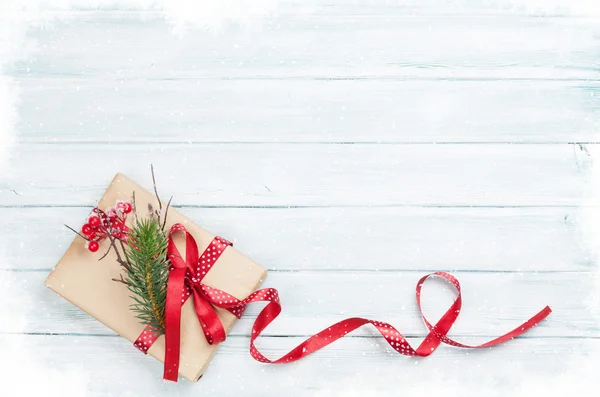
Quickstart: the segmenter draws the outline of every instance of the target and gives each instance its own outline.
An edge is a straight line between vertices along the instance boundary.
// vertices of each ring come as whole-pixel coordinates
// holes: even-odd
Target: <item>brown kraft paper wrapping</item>
[[[121,269],[112,250],[103,260],[97,260],[107,251],[109,244],[108,239],[102,240],[99,251],[92,253],[85,246],[85,240],[77,235],[62,258],[45,281],[46,286],[90,315],[132,343],[131,348],[138,352],[133,343],[145,328],[138,320],[129,308],[133,301],[131,294],[125,285],[111,280],[119,277]],[[227,292],[239,299],[243,299],[258,288],[266,276],[266,270],[241,254],[232,247],[228,247],[203,279],[204,284]],[[186,301],[182,309],[181,332],[181,352],[179,374],[191,381],[197,381],[205,371],[218,346],[208,344],[201,329],[193,304],[193,297]],[[132,194],[135,190],[135,199],[139,217],[147,213],[148,202],[158,209],[158,202],[156,197],[123,175],[119,173],[114,178],[97,207],[103,210],[115,205],[116,200],[131,201]],[[197,241],[199,252],[203,253],[215,236],[200,227],[171,207],[168,212],[166,231],[175,223],[182,223]],[[147,353],[164,363],[164,336],[160,336]],[[237,318],[223,309],[215,308],[228,334]],[[177,233],[174,239],[183,257],[185,257],[185,240],[182,233]],[[126,224],[130,227],[134,215],[129,213]]]

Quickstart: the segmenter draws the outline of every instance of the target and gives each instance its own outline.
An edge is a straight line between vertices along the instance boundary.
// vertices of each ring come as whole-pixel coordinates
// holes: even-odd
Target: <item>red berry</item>
[[[82,233],[86,236],[88,236],[94,233],[94,231],[92,227],[88,224],[84,224],[81,229]]]
[[[115,208],[110,208],[106,210],[106,215],[111,222],[119,217]]]
[[[94,252],[98,251],[99,247],[99,243],[96,241],[90,241],[88,245],[88,250],[92,252]]]
[[[95,216],[91,216],[88,221],[89,225],[94,228],[99,226],[100,225],[100,221],[99,217]]]
[[[126,202],[123,206],[123,212],[126,214],[130,213],[132,210],[132,205],[130,203]]]

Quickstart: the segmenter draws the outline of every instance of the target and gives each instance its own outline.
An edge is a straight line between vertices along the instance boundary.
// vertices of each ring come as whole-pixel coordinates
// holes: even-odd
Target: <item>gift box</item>
[[[112,280],[119,279],[122,269],[117,261],[116,255],[112,250],[100,261],[110,245],[108,240],[102,241],[97,252],[89,252],[84,237],[76,236],[68,249],[45,281],[46,286],[117,333],[131,342],[135,342],[146,328],[139,320],[130,308],[134,301],[126,285]],[[203,284],[226,292],[239,299],[244,299],[259,287],[266,276],[266,270],[238,252],[232,247],[227,247],[202,280]],[[181,348],[179,374],[191,381],[197,381],[205,371],[218,347],[217,343],[209,344],[201,327],[194,308],[193,299],[188,299],[183,305],[181,315]],[[134,192],[136,207],[146,209],[150,203],[155,208],[160,207],[156,196],[121,174],[117,174],[114,178],[98,204],[100,210],[114,206],[116,201],[130,201]],[[190,220],[173,208],[170,208],[166,220],[166,230],[174,224],[182,224],[195,239],[200,253],[209,247],[215,236]],[[164,336],[160,336],[148,350],[148,354],[163,362],[165,357],[165,347]],[[228,334],[237,318],[227,310],[218,307],[214,309]],[[185,236],[174,236],[174,240],[181,253],[185,256]],[[134,217],[128,217],[124,223],[130,227]]]

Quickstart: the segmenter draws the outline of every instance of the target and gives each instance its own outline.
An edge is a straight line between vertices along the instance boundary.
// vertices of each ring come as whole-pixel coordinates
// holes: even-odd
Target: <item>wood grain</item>
[[[283,311],[279,318],[265,331],[265,335],[278,336],[306,336],[311,335],[347,317],[358,316],[387,322],[395,326],[406,336],[422,337],[427,333],[416,307],[415,285],[425,271],[398,271],[389,273],[367,272],[360,273],[332,271],[271,272],[263,286],[278,288],[282,301]],[[591,316],[585,304],[593,285],[593,278],[590,273],[460,273],[456,273],[463,290],[463,307],[461,314],[450,335],[461,337],[487,336],[491,339],[515,328],[549,304],[554,311],[549,318],[527,334],[526,338],[545,337],[600,337],[596,319]],[[1,275],[10,278],[21,293],[18,299],[9,299],[6,308],[11,312],[22,311],[22,322],[0,323],[0,333],[45,333],[67,335],[115,335],[110,330],[43,286],[47,271],[36,271]],[[422,299],[424,310],[429,320],[434,321],[448,309],[455,296],[449,285],[440,280],[425,283]],[[255,304],[250,306],[240,321],[233,328],[232,335],[248,336],[256,316],[264,305]],[[373,336],[373,331],[366,328],[352,334],[358,336]]]
[[[583,148],[576,145],[330,145],[311,144],[301,145],[277,144],[150,144],[146,145],[108,144],[101,145],[61,144],[22,144],[15,150],[14,172],[3,178],[0,205],[88,205],[101,196],[113,174],[121,171],[144,186],[149,184],[149,164],[154,163],[163,195],[176,194],[176,205],[241,206],[395,206],[417,205],[438,206],[565,206],[579,205],[585,188],[585,171],[590,160]],[[102,172],[88,172],[88,164],[102,165]]]
[[[40,363],[59,371],[78,370],[88,374],[94,380],[88,384],[89,395],[106,395],[107,390],[124,391],[134,396],[159,395],[196,396],[203,391],[217,392],[221,395],[250,395],[279,394],[282,389],[290,396],[359,395],[397,395],[399,389],[413,392],[438,389],[458,393],[471,385],[478,385],[479,389],[494,391],[500,395],[513,392],[522,384],[522,374],[527,374],[529,380],[546,382],[573,366],[586,361],[589,352],[598,348],[598,339],[517,339],[500,347],[478,351],[469,351],[443,346],[433,356],[423,359],[400,356],[378,341],[354,338],[343,339],[298,363],[287,365],[268,365],[255,362],[248,353],[248,337],[232,338],[220,347],[210,367],[200,383],[194,384],[182,381],[177,384],[164,382],[161,378],[162,369],[159,362],[143,355],[121,338],[90,336],[65,337],[61,336],[2,336],[0,338],[0,345],[7,347],[25,345]],[[269,357],[277,357],[298,344],[301,338],[263,338],[258,347]],[[410,339],[410,343],[417,344],[418,340]],[[473,342],[484,342],[483,338]]]
[[[482,142],[543,143],[596,142],[600,121],[600,85],[592,81],[585,82],[553,80],[548,81],[500,80],[491,81],[421,80],[362,80],[248,79],[240,80],[168,79],[154,80],[140,79],[110,80],[90,78],[52,76],[36,78],[19,78],[22,100],[19,107],[21,140],[25,142],[270,142],[365,142],[388,143]]]
[[[294,14],[275,14],[257,21],[249,20],[243,28],[233,28],[222,31],[191,30],[182,34],[173,34],[173,27],[160,14],[132,12],[94,12],[80,13],[58,20],[49,28],[45,26],[30,32],[30,37],[46,44],[36,49],[35,56],[8,69],[12,75],[34,77],[49,76],[111,79],[192,78],[290,78],[365,77],[421,78],[582,79],[597,79],[597,49],[600,38],[589,33],[599,30],[594,19],[544,18],[501,18],[483,15],[424,16],[386,12],[382,9],[378,15],[320,15],[326,6]]]
[[[383,271],[413,270],[432,271],[438,270],[463,271],[592,271],[594,266],[589,249],[581,241],[579,209],[560,207],[538,208],[425,208],[403,207],[366,208],[208,208],[183,207],[181,211],[210,231],[234,241],[237,249],[272,271],[300,270]],[[0,215],[6,231],[0,240],[0,268],[21,270],[32,269],[48,269],[56,264],[73,237],[72,232],[64,227],[63,222],[75,227],[80,226],[91,208],[92,201],[85,207],[0,208]]]

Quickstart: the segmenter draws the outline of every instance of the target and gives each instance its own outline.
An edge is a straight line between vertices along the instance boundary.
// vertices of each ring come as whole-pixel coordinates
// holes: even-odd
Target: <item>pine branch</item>
[[[129,269],[125,269],[126,276],[125,280],[128,284],[128,289],[132,292],[135,303],[131,305],[131,310],[135,312],[137,317],[142,323],[151,327],[153,332],[159,335],[163,334],[165,325],[164,315],[169,264],[167,257],[167,237],[162,229],[158,219],[153,217],[137,220],[130,229],[128,244],[125,249]]]

